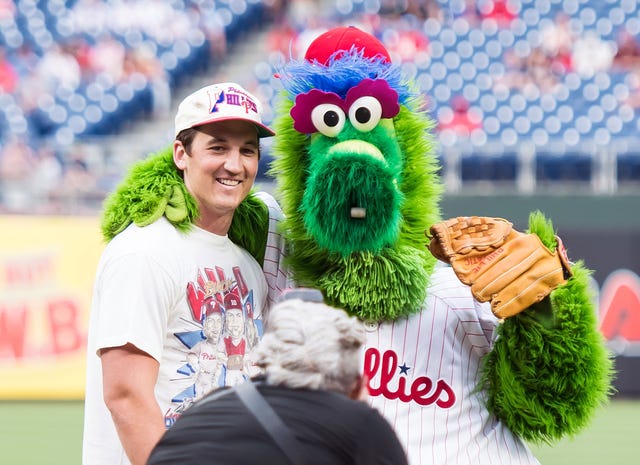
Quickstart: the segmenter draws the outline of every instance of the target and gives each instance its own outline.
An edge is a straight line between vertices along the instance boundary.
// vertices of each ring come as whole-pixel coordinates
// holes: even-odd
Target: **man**
[[[230,464],[237,465],[261,463],[272,464],[290,464],[288,456],[295,457],[296,449],[306,464],[363,465],[403,465],[407,463],[405,454],[396,436],[382,415],[362,401],[367,398],[366,385],[360,370],[365,331],[362,324],[342,311],[328,306],[314,298],[313,302],[300,299],[311,290],[295,290],[290,299],[277,304],[270,310],[266,331],[255,352],[257,366],[264,368],[265,378],[256,381],[256,389],[280,418],[293,437],[293,448],[285,452],[244,405],[237,392],[251,386],[246,384],[212,393],[191,407],[162,438],[152,453],[148,465],[183,465]]]
[[[196,381],[199,377],[190,364],[196,344],[206,338],[202,328],[204,302],[212,298],[223,308],[231,301],[236,306],[250,303],[254,320],[260,320],[273,297],[267,295],[274,289],[273,276],[278,274],[273,244],[267,244],[271,256],[266,256],[264,242],[259,242],[254,256],[230,238],[239,208],[248,202],[257,172],[260,155],[259,138],[273,136],[274,132],[261,123],[262,106],[255,97],[235,83],[223,83],[205,87],[188,96],[179,106],[175,119],[175,139],[171,153],[141,163],[107,203],[103,221],[103,231],[110,240],[98,265],[89,328],[83,461],[84,465],[121,464],[144,465],[153,447],[165,431],[197,397]],[[274,220],[265,205],[253,200],[265,216],[242,215],[249,218],[263,218],[264,228],[259,235],[266,240],[267,224],[274,231]],[[148,196],[158,192],[163,208],[145,212]]]

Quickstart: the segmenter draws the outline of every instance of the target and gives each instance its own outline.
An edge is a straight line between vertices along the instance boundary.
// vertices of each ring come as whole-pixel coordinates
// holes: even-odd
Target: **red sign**
[[[607,340],[622,339],[631,342],[640,342],[640,278],[632,271],[625,269],[619,269],[610,274],[602,286],[600,302],[601,326],[601,331]]]

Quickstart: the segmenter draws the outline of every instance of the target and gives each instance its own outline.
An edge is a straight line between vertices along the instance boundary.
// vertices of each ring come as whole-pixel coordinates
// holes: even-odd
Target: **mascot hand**
[[[536,234],[526,234],[514,230],[511,223],[503,219],[473,216],[455,218],[433,225],[427,235],[431,238],[429,249],[435,257],[450,264],[458,277],[463,283],[469,285],[474,296],[480,302],[490,301],[493,314],[502,319],[515,315],[543,299],[571,276],[571,270],[561,240],[557,238],[557,248],[553,252],[547,248]]]

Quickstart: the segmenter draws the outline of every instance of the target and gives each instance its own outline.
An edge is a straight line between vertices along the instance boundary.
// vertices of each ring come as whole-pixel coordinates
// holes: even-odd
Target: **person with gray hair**
[[[355,318],[351,318],[343,311],[336,310],[321,303],[286,300],[278,307],[277,314],[267,319],[268,329],[256,350],[256,364],[264,369],[268,384],[317,390],[326,390],[348,395],[359,388],[361,365],[361,349],[365,340],[364,327]]]
[[[255,364],[263,370],[261,375],[239,386],[224,388],[206,396],[185,412],[165,434],[153,450],[147,465],[179,464],[184,465],[278,463],[352,465],[407,465],[406,455],[393,430],[383,417],[366,403],[367,389],[361,371],[365,332],[362,322],[340,310],[319,302],[294,298],[277,303],[271,310],[265,322],[264,336],[254,350]],[[246,391],[257,389],[260,401],[266,401],[267,407],[282,423],[266,422],[274,427],[282,426],[298,454],[293,454],[281,447],[282,441],[265,427],[263,412],[256,415],[245,399]]]

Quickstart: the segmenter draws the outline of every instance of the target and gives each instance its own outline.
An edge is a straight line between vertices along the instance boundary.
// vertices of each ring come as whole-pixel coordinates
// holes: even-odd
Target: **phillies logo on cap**
[[[217,90],[212,93],[214,93],[214,97],[212,100],[214,105],[210,106],[210,110],[209,113],[214,113],[218,112],[218,110],[217,105],[223,103],[225,99],[225,92],[221,90],[219,91]]]
[[[215,113],[219,111],[218,105],[223,104],[245,108],[243,109],[247,115],[250,111],[256,113],[258,112],[257,105],[253,100],[244,93],[234,92],[236,89],[229,87],[226,92],[222,90],[214,92],[213,104],[209,113]]]

